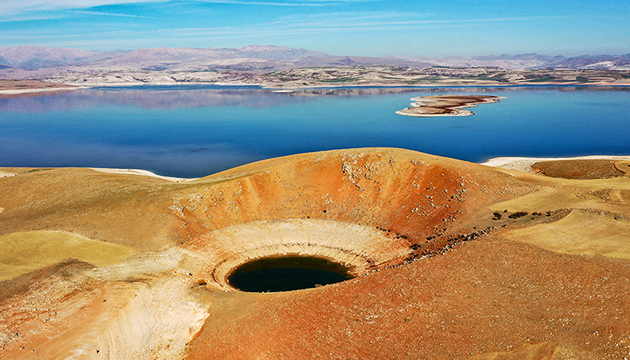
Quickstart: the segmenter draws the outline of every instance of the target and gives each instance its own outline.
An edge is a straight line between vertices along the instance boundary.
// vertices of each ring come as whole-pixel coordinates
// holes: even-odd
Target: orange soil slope
[[[564,256],[492,237],[487,237],[468,243],[442,256],[438,256],[327,287],[287,293],[263,294],[254,299],[234,297],[209,317],[201,333],[192,344],[190,359],[367,359],[434,359],[467,358],[476,354],[481,359],[622,359],[630,353],[630,326],[627,321],[630,310],[628,275],[630,266],[627,262]],[[227,320],[220,311],[230,312]]]
[[[87,169],[52,169],[44,172],[9,168],[18,176],[0,179],[0,235],[35,230],[61,230],[94,239],[133,247],[140,252],[116,265],[96,267],[89,265],[59,265],[0,283],[0,334],[0,358],[62,357],[80,353],[89,358],[203,359],[300,358],[448,358],[473,356],[477,359],[520,358],[614,358],[630,353],[630,330],[626,320],[630,315],[630,262],[612,257],[569,255],[545,251],[529,242],[506,240],[505,233],[520,241],[523,235],[514,230],[553,223],[576,209],[601,209],[625,225],[630,214],[626,204],[598,199],[576,199],[571,192],[603,185],[597,182],[574,182],[509,171],[398,149],[356,149],[297,155],[251,164],[193,181],[178,183],[132,175],[98,173]],[[225,279],[231,270],[249,259],[280,254],[317,255],[348,265],[358,277],[346,282],[314,289],[272,294],[243,293],[230,288]],[[622,179],[608,186],[626,187]]]

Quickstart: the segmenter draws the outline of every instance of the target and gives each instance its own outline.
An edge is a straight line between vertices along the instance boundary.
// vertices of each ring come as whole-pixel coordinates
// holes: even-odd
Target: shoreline
[[[25,94],[48,93],[52,93],[62,91],[73,91],[81,88],[80,86],[48,81],[34,80],[14,80],[0,79],[0,95],[16,95]]]
[[[566,157],[501,157],[491,158],[481,163],[476,164],[492,167],[506,169],[511,169],[529,173],[532,165],[538,162],[547,161],[580,160],[630,160],[630,155],[586,155],[588,156]],[[184,178],[165,176],[159,175],[147,170],[137,169],[94,168],[89,168],[93,170],[105,173],[111,173],[133,175],[146,176],[163,179],[174,182],[184,182],[197,180],[203,177],[193,178]],[[206,176],[215,175],[213,174],[207,174]]]
[[[491,158],[479,164],[486,166],[504,169],[522,171],[520,172],[532,173],[532,166],[538,162],[549,161],[581,160],[630,160],[630,155],[586,155],[588,156],[565,157],[499,157]]]
[[[53,83],[59,86],[49,88],[13,89],[0,89],[0,95],[38,94],[54,94],[61,91],[75,91],[81,89],[108,88],[131,88],[144,86],[151,87],[169,86],[173,87],[206,86],[212,86],[224,88],[251,88],[263,90],[270,90],[276,93],[290,93],[302,90],[341,89],[368,89],[372,88],[391,89],[433,89],[438,88],[443,89],[454,88],[517,88],[521,87],[528,88],[542,88],[546,87],[569,88],[573,87],[598,89],[609,88],[630,88],[630,83],[626,84],[595,83],[591,84],[573,83],[543,83],[529,84],[525,83],[493,84],[478,84],[462,83],[440,84],[426,84],[422,85],[370,83],[366,84],[322,85],[288,86],[276,86],[266,83],[237,83],[215,82],[179,82],[175,83],[167,82],[133,83],[125,82],[119,83],[89,83],[85,84],[61,83]],[[46,82],[52,83],[47,79]]]
[[[546,161],[583,160],[630,160],[630,155],[586,155],[588,156],[566,157],[499,157],[491,158],[483,162],[477,164],[490,167],[519,171],[527,173],[531,173],[531,166],[536,163]],[[189,178],[185,178],[170,176],[159,175],[148,170],[138,169],[110,168],[103,168],[87,167],[84,169],[89,169],[103,173],[142,176],[156,178],[176,183],[180,183],[198,180],[204,177]],[[0,167],[0,178],[18,176],[20,173],[4,171],[4,167]],[[215,175],[213,174],[207,174],[206,176]],[[265,161],[270,159],[260,160]]]
[[[28,94],[53,92],[68,91],[73,91],[87,87],[77,87],[73,86],[71,87],[46,88],[36,89],[31,89],[9,90],[0,90],[0,95],[13,95]]]
[[[88,168],[101,173],[120,174],[129,175],[144,176],[156,178],[178,183],[183,182],[192,181],[200,178],[183,178],[167,176],[159,175],[147,170],[137,169],[129,169],[107,168]]]
[[[94,83],[79,85],[68,83],[70,86],[82,89],[98,88],[119,87],[158,86],[200,86],[235,87],[257,87],[263,90],[277,90],[278,93],[286,93],[298,90],[321,89],[334,89],[373,88],[394,89],[398,88],[419,89],[444,88],[488,88],[543,87],[561,87],[602,88],[630,88],[630,84],[609,84],[605,83],[597,84],[586,84],[548,83],[526,84],[519,83],[505,84],[482,84],[476,85],[461,83],[463,84],[432,84],[420,85],[398,84],[383,84],[375,83],[371,84],[343,85],[322,85],[300,86],[272,86],[264,83],[250,84],[203,82],[169,83],[165,82],[156,82],[154,83]]]

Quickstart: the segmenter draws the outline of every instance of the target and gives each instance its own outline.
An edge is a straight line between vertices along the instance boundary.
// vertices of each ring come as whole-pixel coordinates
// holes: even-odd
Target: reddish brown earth
[[[0,241],[15,254],[0,265],[16,273],[23,264],[45,264],[46,256],[29,247],[33,238],[50,239],[50,230],[60,230],[77,235],[61,245],[73,250],[79,243],[88,257],[91,244],[78,236],[136,249],[137,253],[114,265],[93,266],[80,259],[67,261],[0,282],[0,358],[95,358],[182,359],[370,358],[397,359],[419,358],[522,359],[621,359],[630,353],[630,248],[626,245],[630,228],[630,184],[625,177],[601,180],[564,180],[499,169],[398,149],[356,149],[297,155],[255,163],[193,181],[176,182],[136,175],[102,173],[87,169],[2,169],[0,180]],[[358,277],[342,283],[299,291],[261,294],[236,291],[224,279],[232,269],[250,259],[284,254],[315,255],[348,265]],[[540,229],[541,243],[522,230]],[[567,234],[573,243],[554,238],[549,234]],[[586,233],[591,241],[573,246]],[[608,197],[597,196],[604,189]]]
[[[223,321],[220,316],[211,315],[191,348],[191,359],[315,358],[352,359],[464,358],[476,354],[507,352],[500,359],[621,359],[630,353],[630,325],[626,320],[630,310],[630,298],[628,294],[628,262],[600,258],[592,259],[559,255],[517,243],[502,240],[495,236],[487,236],[458,247],[445,254],[328,287],[295,292],[257,295],[255,306],[250,298],[240,300],[236,295],[225,305],[232,316],[230,321]]]
[[[538,162],[533,165],[533,171],[538,172],[544,175],[552,177],[557,177],[569,179],[602,179],[622,176],[626,174],[615,166],[616,161],[610,160],[567,160],[563,161],[544,161]]]

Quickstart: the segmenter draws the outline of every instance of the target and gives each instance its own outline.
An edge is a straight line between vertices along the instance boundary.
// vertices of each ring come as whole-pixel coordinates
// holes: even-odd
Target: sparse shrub
[[[528,212],[527,212],[519,211],[521,212],[516,212],[512,214],[511,213],[508,217],[512,219],[515,219],[528,215]]]

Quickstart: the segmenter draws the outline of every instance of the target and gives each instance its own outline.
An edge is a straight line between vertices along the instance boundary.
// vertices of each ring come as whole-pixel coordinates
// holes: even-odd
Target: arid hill
[[[267,45],[254,45],[240,48],[161,48],[124,51],[89,51],[78,49],[25,46],[0,48],[0,79],[13,80],[41,80],[78,86],[209,84],[226,85],[253,85],[278,88],[354,86],[492,86],[550,84],[561,85],[603,85],[630,86],[630,55],[564,57],[533,54],[435,58],[423,57],[380,57],[338,56],[309,50]]]
[[[135,68],[139,67],[149,71],[159,69],[171,69],[199,66],[212,66],[236,69],[240,68],[277,69],[350,65],[372,65],[405,66],[418,68],[434,66],[467,68],[474,67],[494,67],[504,69],[576,69],[630,70],[630,54],[620,55],[593,55],[570,57],[533,54],[498,54],[483,56],[419,57],[385,56],[381,57],[347,56],[332,55],[317,51],[270,45],[252,45],[239,48],[148,48],[132,50],[99,51],[57,47],[27,46],[0,47],[0,68],[17,68],[32,70],[48,68],[84,66],[95,67],[118,65]]]
[[[630,186],[627,162],[595,163],[595,167],[615,166],[618,171],[603,179],[561,178],[563,166],[541,165],[548,176],[495,168],[405,150],[372,148],[305,154],[261,161],[196,180],[165,179],[140,173],[68,168],[40,169],[0,168],[0,309],[0,358],[189,359],[317,358],[336,359],[378,358],[383,359],[621,359],[630,353]],[[250,293],[234,290],[226,279],[233,269],[252,259],[289,254],[323,257],[348,267],[356,277],[336,284],[295,291],[271,293]]]

